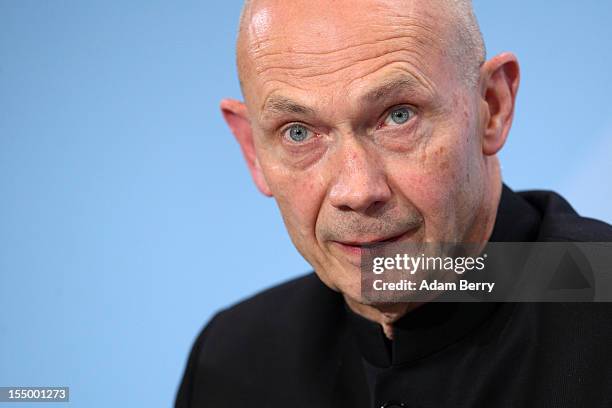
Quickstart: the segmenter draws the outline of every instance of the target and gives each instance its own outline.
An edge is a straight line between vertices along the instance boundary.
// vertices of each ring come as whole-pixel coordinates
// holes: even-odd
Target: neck
[[[391,340],[393,340],[393,324],[404,315],[425,303],[421,302],[401,303],[394,303],[371,305],[366,305],[358,302],[350,298],[345,295],[344,298],[350,309],[355,313],[369,320],[376,322],[380,324],[386,337]]]

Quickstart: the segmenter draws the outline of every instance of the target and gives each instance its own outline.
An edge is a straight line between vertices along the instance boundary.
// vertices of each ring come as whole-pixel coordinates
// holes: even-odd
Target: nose
[[[356,140],[345,142],[337,155],[334,168],[335,177],[329,192],[329,198],[331,205],[342,211],[352,211],[367,214],[375,211],[389,201],[392,195],[382,162],[375,152],[370,151]]]

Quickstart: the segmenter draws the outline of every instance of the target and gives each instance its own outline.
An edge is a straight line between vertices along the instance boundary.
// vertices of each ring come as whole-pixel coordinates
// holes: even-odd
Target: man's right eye
[[[284,137],[290,141],[294,143],[301,143],[307,139],[311,136],[312,132],[302,125],[298,124],[293,124],[284,131]]]

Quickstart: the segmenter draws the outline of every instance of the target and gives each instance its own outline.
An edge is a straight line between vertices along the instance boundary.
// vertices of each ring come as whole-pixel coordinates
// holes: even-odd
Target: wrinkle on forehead
[[[354,10],[357,4],[362,8],[366,2],[349,3],[353,9],[346,14],[338,11],[344,9],[334,7],[327,11],[317,9],[317,5],[306,7],[295,5],[301,2],[275,1],[260,1],[257,7],[252,4],[250,14],[244,16],[246,26],[239,41],[238,64],[243,89],[257,81],[258,93],[272,82],[291,83],[295,88],[309,87],[309,80],[315,80],[318,86],[327,86],[342,81],[347,83],[370,74],[388,64],[404,62],[416,71],[414,76],[425,77],[428,63],[432,64],[432,55],[444,55],[444,36],[439,33],[440,17],[429,10],[416,11],[416,2],[402,1],[403,7],[399,9],[389,6],[389,2],[368,2],[373,5],[362,11]]]
[[[329,50],[323,48],[323,44],[311,51],[303,49],[294,45],[289,48],[274,46],[274,40],[266,40],[270,45],[255,49],[250,54],[252,64],[256,73],[260,74],[271,67],[293,70],[312,67],[324,68],[328,65],[332,66],[336,64],[358,60],[362,61],[378,57],[388,53],[404,51],[411,54],[416,58],[423,59],[428,51],[436,46],[420,33],[405,27],[397,29],[398,34],[387,36],[382,35],[378,36],[370,34],[370,38],[361,38],[345,43],[340,47]]]
[[[269,97],[275,94],[290,95],[297,91],[313,103],[324,102],[320,99],[325,95],[332,95],[337,94],[343,100],[357,98],[369,89],[386,83],[388,79],[400,76],[411,81],[411,90],[415,91],[419,90],[419,94],[433,96],[439,93],[438,86],[429,78],[427,65],[416,63],[420,58],[418,53],[405,50],[399,50],[390,52],[374,53],[370,56],[348,56],[333,63],[310,64],[296,67],[289,65],[269,65],[258,74],[256,82],[249,84],[257,87],[255,106],[262,108]]]

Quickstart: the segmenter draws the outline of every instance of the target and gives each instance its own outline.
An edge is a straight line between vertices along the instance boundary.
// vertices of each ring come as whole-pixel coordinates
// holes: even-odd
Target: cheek
[[[405,160],[401,160],[397,163],[394,163],[394,168],[388,173],[398,175],[395,177],[402,191],[407,193],[408,197],[413,197],[417,200],[426,203],[432,204],[436,201],[445,201],[441,198],[457,183],[457,171],[461,166],[455,155],[450,152],[446,146],[435,145],[426,147],[416,154],[410,157],[410,164]]]
[[[313,239],[317,219],[321,203],[324,196],[324,189],[315,175],[305,172],[289,170],[282,166],[262,166],[266,180],[278,205],[289,233],[295,242],[304,242]]]
[[[467,146],[461,144],[451,150],[450,146],[457,146],[446,140],[439,139],[438,143],[432,143],[421,149],[409,158],[397,159],[389,168],[389,174],[393,174],[394,184],[401,198],[408,201],[419,210],[425,221],[425,231],[427,238],[436,239],[452,238],[449,234],[454,235],[457,229],[461,212],[458,207],[465,201],[464,192],[469,172],[466,169]]]

